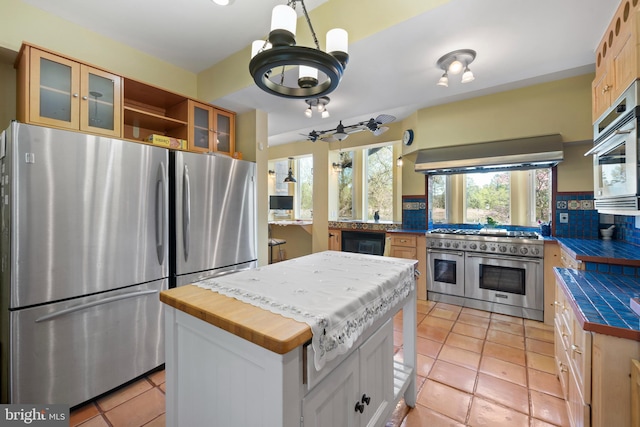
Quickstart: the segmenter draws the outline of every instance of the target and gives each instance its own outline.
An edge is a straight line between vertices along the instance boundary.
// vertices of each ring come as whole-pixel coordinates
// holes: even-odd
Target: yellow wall
[[[593,181],[593,156],[584,157],[584,155],[589,149],[593,147],[593,140],[588,141],[568,144],[564,144],[564,152],[565,160],[559,164],[557,169],[558,177],[558,192],[583,192],[587,191],[591,192],[594,190]]]
[[[117,42],[31,6],[20,0],[0,0],[0,47],[18,52],[23,41],[31,43],[77,59],[115,73],[191,97],[197,98],[197,75]],[[144,18],[141,12],[141,23]],[[132,9],[126,13],[133,13]]]
[[[6,128],[11,120],[16,118],[16,73],[12,63],[0,61],[0,132]]]

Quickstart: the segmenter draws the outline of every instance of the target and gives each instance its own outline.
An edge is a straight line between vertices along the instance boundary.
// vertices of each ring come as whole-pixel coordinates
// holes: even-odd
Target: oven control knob
[[[515,254],[517,252],[517,248],[515,246],[511,246],[509,250],[511,252],[509,253]]]
[[[453,248],[457,248],[456,249],[459,247],[459,243],[458,242],[454,242],[453,244]]]
[[[442,242],[438,242],[438,246],[441,247],[443,246],[443,243]]]
[[[521,254],[525,255],[526,253],[527,255],[528,249],[526,247],[522,247],[520,250]]]
[[[535,255],[539,255],[539,251],[540,252],[538,248],[532,248],[531,251],[532,254]]]
[[[487,245],[485,244],[481,244],[480,246],[480,250],[484,250],[483,251],[487,249]]]
[[[474,243],[471,243],[469,246],[470,249],[475,250],[477,247],[478,246]]]
[[[448,248],[452,245],[451,244],[450,242],[445,242],[445,247]]]
[[[500,246],[499,249],[500,252],[505,253],[507,251],[507,247],[505,246]]]
[[[495,251],[497,249],[493,246],[491,247],[490,248],[491,251]]]

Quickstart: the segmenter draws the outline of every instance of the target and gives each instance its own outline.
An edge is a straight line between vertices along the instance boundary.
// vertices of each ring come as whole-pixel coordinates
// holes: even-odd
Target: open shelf
[[[188,125],[187,121],[180,120],[165,116],[141,110],[133,107],[125,106],[124,109],[124,123],[131,126],[158,130],[161,135],[171,131],[173,129]]]

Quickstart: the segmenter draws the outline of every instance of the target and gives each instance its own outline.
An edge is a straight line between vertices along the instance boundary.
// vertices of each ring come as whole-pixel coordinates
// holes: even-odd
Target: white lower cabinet
[[[381,425],[385,420],[380,417],[388,415],[388,410],[394,399],[393,378],[393,326],[390,320],[383,326],[315,387],[305,397],[302,404],[303,422],[304,427],[316,427],[337,426],[352,427]]]

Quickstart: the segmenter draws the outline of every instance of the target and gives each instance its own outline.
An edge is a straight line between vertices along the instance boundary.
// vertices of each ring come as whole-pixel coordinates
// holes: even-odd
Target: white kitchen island
[[[415,261],[411,260],[327,251],[208,281],[164,291],[160,299],[165,303],[166,381],[167,426],[323,426],[383,426],[403,396],[407,405],[413,407],[416,400],[416,332]],[[393,360],[393,316],[402,309],[404,361],[400,363]]]

